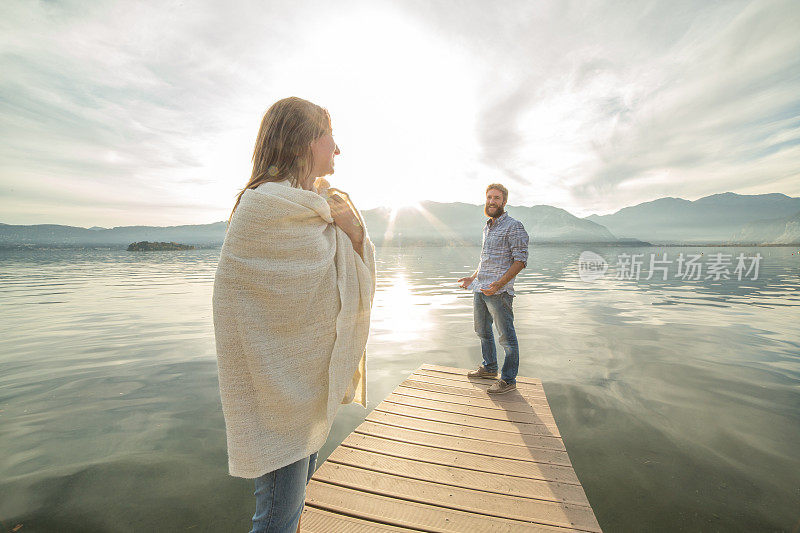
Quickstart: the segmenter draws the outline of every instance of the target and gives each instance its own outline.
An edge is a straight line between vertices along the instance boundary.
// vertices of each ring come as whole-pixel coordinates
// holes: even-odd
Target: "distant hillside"
[[[620,238],[631,237],[657,243],[684,242],[708,243],[713,242],[767,242],[759,240],[733,240],[742,238],[741,231],[746,224],[762,220],[788,217],[800,211],[800,198],[793,198],[783,194],[741,195],[728,192],[709,196],[693,201],[669,197],[624,208],[611,215],[590,215],[587,219],[603,225]]]
[[[144,241],[167,242],[173,241],[198,246],[217,245],[223,241],[227,225],[225,221],[211,224],[163,227],[143,226],[130,226],[107,229],[103,228],[91,229],[59,225],[14,225],[0,224],[0,245],[128,245],[133,242]]]
[[[410,207],[399,210],[389,232],[391,210],[384,208],[365,211],[363,214],[372,239],[378,244],[388,239],[402,243],[425,242],[459,244],[480,244],[483,227],[486,221],[482,206],[460,203],[423,202],[420,209]],[[531,242],[616,242],[616,237],[603,226],[574,216],[563,209],[543,205],[531,207],[508,206],[507,210],[511,216],[522,222],[529,234]]]
[[[733,235],[732,239],[736,242],[751,243],[786,244],[800,244],[800,211],[791,216],[775,219],[755,221],[745,225],[740,231]]]
[[[798,235],[800,198],[792,198],[782,194],[746,195],[725,193],[702,198],[693,202],[678,198],[663,198],[623,209],[612,215],[579,218],[562,209],[546,205],[507,207],[509,214],[522,222],[534,243],[615,243],[634,244],[640,241],[662,243],[751,243],[766,244],[800,242]],[[399,210],[392,222],[392,210],[385,208],[366,210],[363,214],[373,240],[377,244],[478,245],[486,219],[481,204],[423,202],[419,208],[410,207]],[[110,228],[84,228],[56,225],[34,225],[28,226],[0,224],[0,245],[123,245],[143,241],[184,243],[198,247],[218,246],[224,239],[227,223],[222,221],[210,224],[163,227],[133,226]]]
[[[422,210],[407,208],[399,211],[392,226],[391,237],[388,232],[391,211],[385,207],[362,212],[375,244],[384,244],[388,236],[393,244],[480,244],[482,228],[486,220],[482,206],[459,203],[445,203],[425,202]],[[139,226],[119,227],[108,229],[95,227],[90,229],[56,225],[17,226],[0,224],[0,245],[126,245],[137,241],[179,242],[202,247],[218,245],[223,241],[227,226],[225,221],[203,225],[163,227]],[[549,206],[508,207],[510,214],[523,222],[531,237],[532,242],[615,242],[615,237],[606,228],[593,222],[578,218],[563,210]]]

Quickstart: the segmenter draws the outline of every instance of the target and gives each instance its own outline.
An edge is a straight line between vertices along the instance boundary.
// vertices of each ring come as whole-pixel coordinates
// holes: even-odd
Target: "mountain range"
[[[547,205],[506,207],[509,214],[523,223],[534,243],[668,243],[773,244],[800,244],[800,199],[780,194],[744,195],[723,192],[693,201],[677,198],[662,198],[622,209],[612,214],[579,218],[562,209]],[[362,214],[375,244],[475,245],[480,243],[481,232],[486,219],[482,212],[482,206],[462,203],[423,202],[418,206],[401,209],[395,212],[387,208],[366,209]],[[201,246],[218,246],[224,238],[227,224],[222,221],[210,224],[163,227],[147,226],[130,226],[110,228],[86,228],[58,225],[16,225],[0,224],[0,245],[126,245],[140,241],[176,242]]]
[[[756,195],[740,195],[728,192],[704,197],[694,201],[669,197],[624,208],[612,214],[600,216],[592,215],[586,218],[603,225],[618,237],[629,237],[643,239],[656,243],[703,243],[720,242],[774,244],[788,244],[800,242],[800,232],[791,224],[790,219],[800,213],[800,199],[777,193]]]
[[[479,244],[486,218],[483,214],[483,207],[464,203],[449,203],[423,202],[417,207],[398,210],[393,219],[391,210],[384,207],[362,212],[372,240],[378,243],[393,241],[408,243],[436,243],[442,241],[455,245]],[[533,242],[617,242],[617,238],[603,226],[592,221],[579,218],[562,209],[546,205],[531,206],[507,206],[509,214],[524,224]]]

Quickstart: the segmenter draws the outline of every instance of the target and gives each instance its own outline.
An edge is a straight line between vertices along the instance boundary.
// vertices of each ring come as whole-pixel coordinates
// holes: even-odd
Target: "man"
[[[481,341],[483,363],[477,370],[467,373],[471,377],[496,377],[498,368],[497,356],[492,329],[493,321],[499,333],[499,342],[504,348],[505,356],[500,379],[487,389],[489,394],[502,394],[516,389],[516,379],[519,363],[519,347],[514,327],[512,305],[514,294],[513,286],[515,276],[527,265],[529,237],[522,224],[508,215],[504,210],[508,197],[508,190],[502,184],[490,184],[486,191],[485,215],[489,218],[483,230],[482,250],[478,268],[472,275],[458,280],[462,288],[471,289],[474,294],[474,328]]]

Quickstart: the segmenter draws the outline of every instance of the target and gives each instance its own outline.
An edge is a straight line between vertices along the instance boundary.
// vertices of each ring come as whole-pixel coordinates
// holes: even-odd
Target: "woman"
[[[333,138],[328,111],[298,97],[278,101],[264,114],[254,151],[252,177],[237,198],[223,245],[215,280],[213,303],[221,398],[225,418],[230,472],[233,476],[255,478],[256,509],[252,532],[290,532],[298,529],[307,483],[314,470],[317,452],[325,441],[339,405],[355,400],[365,406],[365,351],[375,279],[374,249],[357,212],[341,195],[320,196],[313,185],[316,178],[333,173],[334,159],[340,152]]]

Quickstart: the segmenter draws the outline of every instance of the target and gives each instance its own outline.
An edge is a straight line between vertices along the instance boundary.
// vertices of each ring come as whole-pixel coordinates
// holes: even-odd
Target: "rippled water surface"
[[[792,531],[800,519],[800,259],[791,248],[595,248],[612,266],[604,278],[585,282],[578,276],[579,247],[532,247],[531,261],[518,280],[514,305],[521,352],[520,374],[541,378],[572,461],[600,523],[606,531]],[[22,531],[247,531],[253,507],[250,482],[227,476],[224,427],[218,393],[210,303],[218,250],[136,253],[106,249],[0,250],[0,531],[22,524]],[[379,280],[369,344],[369,406],[370,410],[422,363],[473,368],[480,360],[479,344],[472,328],[471,297],[454,282],[476,268],[478,248],[379,249]],[[762,254],[758,278],[684,280],[670,271],[667,279],[616,279],[619,254],[666,254],[673,259],[680,254]],[[342,408],[320,458],[325,457],[362,421],[367,412],[356,405]]]

